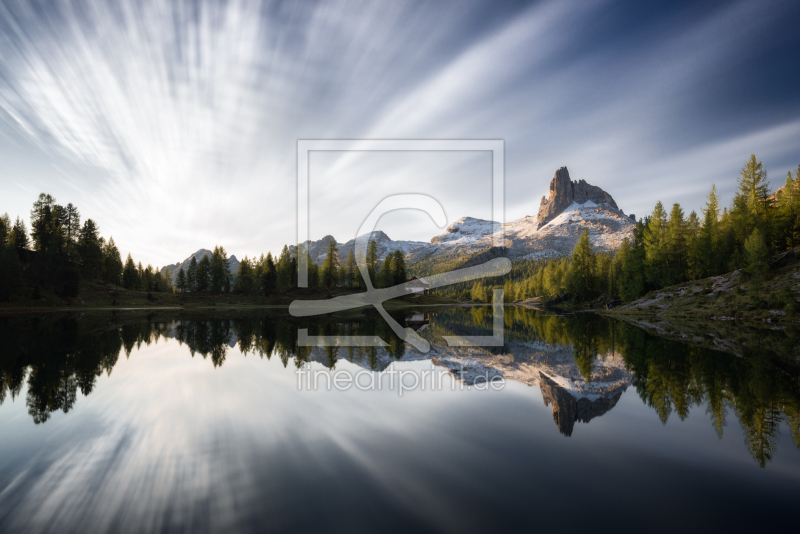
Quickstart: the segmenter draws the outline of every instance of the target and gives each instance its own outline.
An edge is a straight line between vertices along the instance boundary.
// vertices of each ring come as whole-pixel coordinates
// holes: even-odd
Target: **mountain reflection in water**
[[[190,355],[210,359],[215,368],[224,365],[230,349],[264,358],[278,357],[284,366],[316,362],[332,370],[343,359],[366,369],[383,372],[394,361],[430,360],[465,385],[474,385],[476,377],[500,377],[540,388],[545,405],[552,406],[553,418],[560,433],[571,437],[578,422],[587,423],[613,409],[630,385],[664,424],[674,415],[684,421],[692,407],[706,404],[707,419],[721,438],[732,411],[744,431],[745,443],[752,457],[763,469],[776,453],[781,422],[787,422],[794,445],[800,447],[800,393],[797,363],[789,356],[757,350],[738,356],[653,336],[633,325],[593,315],[562,317],[520,308],[505,309],[505,346],[493,348],[450,348],[442,336],[461,335],[486,335],[491,333],[491,309],[484,307],[409,314],[404,320],[432,344],[430,353],[422,354],[403,343],[377,315],[363,314],[301,323],[288,315],[276,312],[230,317],[160,317],[156,315],[137,319],[118,314],[100,319],[91,315],[30,318],[0,318],[0,338],[3,344],[0,360],[0,403],[18,397],[27,381],[26,406],[35,424],[46,423],[54,411],[70,412],[81,393],[90,396],[99,375],[111,374],[121,354],[128,358],[137,348],[171,338],[187,346]],[[387,347],[302,347],[297,344],[297,328],[308,328],[310,336],[378,335],[389,343]],[[785,337],[792,334],[780,332],[773,335]]]

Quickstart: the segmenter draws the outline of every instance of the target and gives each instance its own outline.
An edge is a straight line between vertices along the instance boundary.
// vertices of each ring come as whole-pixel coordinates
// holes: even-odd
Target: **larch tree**
[[[180,269],[177,278],[176,282],[176,286],[179,292],[183,293],[187,291],[187,280],[185,271],[182,269]]]
[[[325,288],[329,289],[336,286],[338,282],[338,269],[339,265],[338,250],[335,240],[331,239],[328,243],[327,252],[322,269],[322,282]]]

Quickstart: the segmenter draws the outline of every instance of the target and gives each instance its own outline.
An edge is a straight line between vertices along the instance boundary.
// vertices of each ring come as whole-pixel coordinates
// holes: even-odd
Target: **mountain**
[[[410,264],[429,259],[446,260],[461,256],[475,254],[492,246],[494,235],[501,231],[507,255],[513,261],[562,257],[570,255],[582,232],[588,228],[590,240],[595,249],[606,251],[616,250],[625,238],[631,236],[635,225],[635,217],[620,210],[611,195],[600,188],[582,181],[571,181],[567,167],[558,169],[550,183],[549,198],[542,198],[537,215],[524,217],[501,225],[497,222],[465,217],[450,225],[445,233],[433,238],[429,245],[412,250],[406,260]]]
[[[401,250],[406,256],[412,251],[421,247],[425,247],[430,245],[429,243],[413,241],[392,240],[387,234],[382,231],[373,231],[372,233],[359,236],[358,240],[364,240],[364,242],[375,241],[377,248],[377,255],[379,262],[383,262],[387,255],[396,250]],[[328,235],[317,241],[306,241],[305,244],[308,248],[309,254],[312,261],[321,266],[327,257],[328,244],[331,240],[335,241],[333,236]],[[355,246],[356,238],[344,243],[337,242],[338,255],[341,262],[345,262],[350,252]],[[294,255],[294,247],[290,247],[290,252]]]
[[[182,262],[162,267],[161,271],[162,275],[167,269],[169,269],[173,283],[176,281],[179,271],[188,269],[193,257],[199,263],[203,257],[212,255],[212,251],[205,249],[200,249],[188,257]],[[234,274],[238,272],[240,262],[236,258],[233,254],[228,259],[229,271]]]
[[[631,237],[636,224],[634,215],[627,215],[619,208],[611,195],[599,187],[589,184],[584,180],[572,181],[567,167],[560,167],[549,184],[549,197],[542,197],[537,214],[503,224],[471,217],[462,217],[450,225],[445,232],[432,238],[429,242],[393,240],[382,231],[373,231],[368,238],[376,242],[379,262],[383,261],[389,253],[400,249],[405,255],[407,266],[426,260],[436,264],[478,254],[492,247],[497,234],[502,233],[505,255],[513,261],[532,260],[570,256],[582,232],[588,228],[590,240],[596,250],[611,251],[618,249],[625,238]],[[336,241],[340,261],[344,263],[355,244],[355,239],[342,243],[329,234],[316,241],[305,241],[311,260],[321,266],[326,258],[329,241]],[[205,255],[211,255],[210,251],[201,249],[181,263],[170,265],[174,281],[180,268],[187,269],[193,256],[199,261]],[[238,271],[239,261],[233,255],[228,260],[233,274]],[[366,233],[357,239],[367,239]],[[294,254],[294,246],[288,248]]]

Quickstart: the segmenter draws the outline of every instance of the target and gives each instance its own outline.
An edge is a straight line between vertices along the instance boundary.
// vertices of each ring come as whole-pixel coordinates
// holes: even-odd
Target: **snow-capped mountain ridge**
[[[492,247],[501,237],[506,256],[515,261],[563,257],[571,254],[581,234],[588,229],[590,240],[596,250],[615,251],[627,237],[631,237],[635,226],[635,217],[620,210],[611,195],[600,188],[583,181],[571,181],[566,166],[557,170],[549,187],[549,198],[542,198],[537,215],[524,217],[504,224],[467,216],[457,219],[442,233],[427,242],[391,239],[385,232],[378,230],[343,243],[328,235],[318,240],[304,243],[313,262],[321,266],[327,255],[329,241],[336,242],[340,261],[345,262],[357,241],[376,241],[379,263],[390,253],[398,249],[404,254],[408,265],[425,260],[444,260],[473,255]],[[182,263],[169,266],[174,277],[179,267],[186,268],[191,260],[191,256]],[[238,270],[239,262],[232,255],[229,261],[233,273]],[[199,260],[211,251],[202,249],[193,255]],[[295,247],[290,245],[289,250],[293,255]]]

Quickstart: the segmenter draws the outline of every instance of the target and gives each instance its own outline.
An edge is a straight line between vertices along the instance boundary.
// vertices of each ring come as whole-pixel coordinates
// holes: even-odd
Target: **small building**
[[[406,325],[411,328],[415,331],[419,331],[424,329],[430,322],[429,318],[429,314],[415,313],[415,314],[405,319]]]
[[[419,294],[429,294],[430,289],[430,285],[425,279],[419,278],[415,276],[409,280],[406,284],[406,291],[410,293]]]

